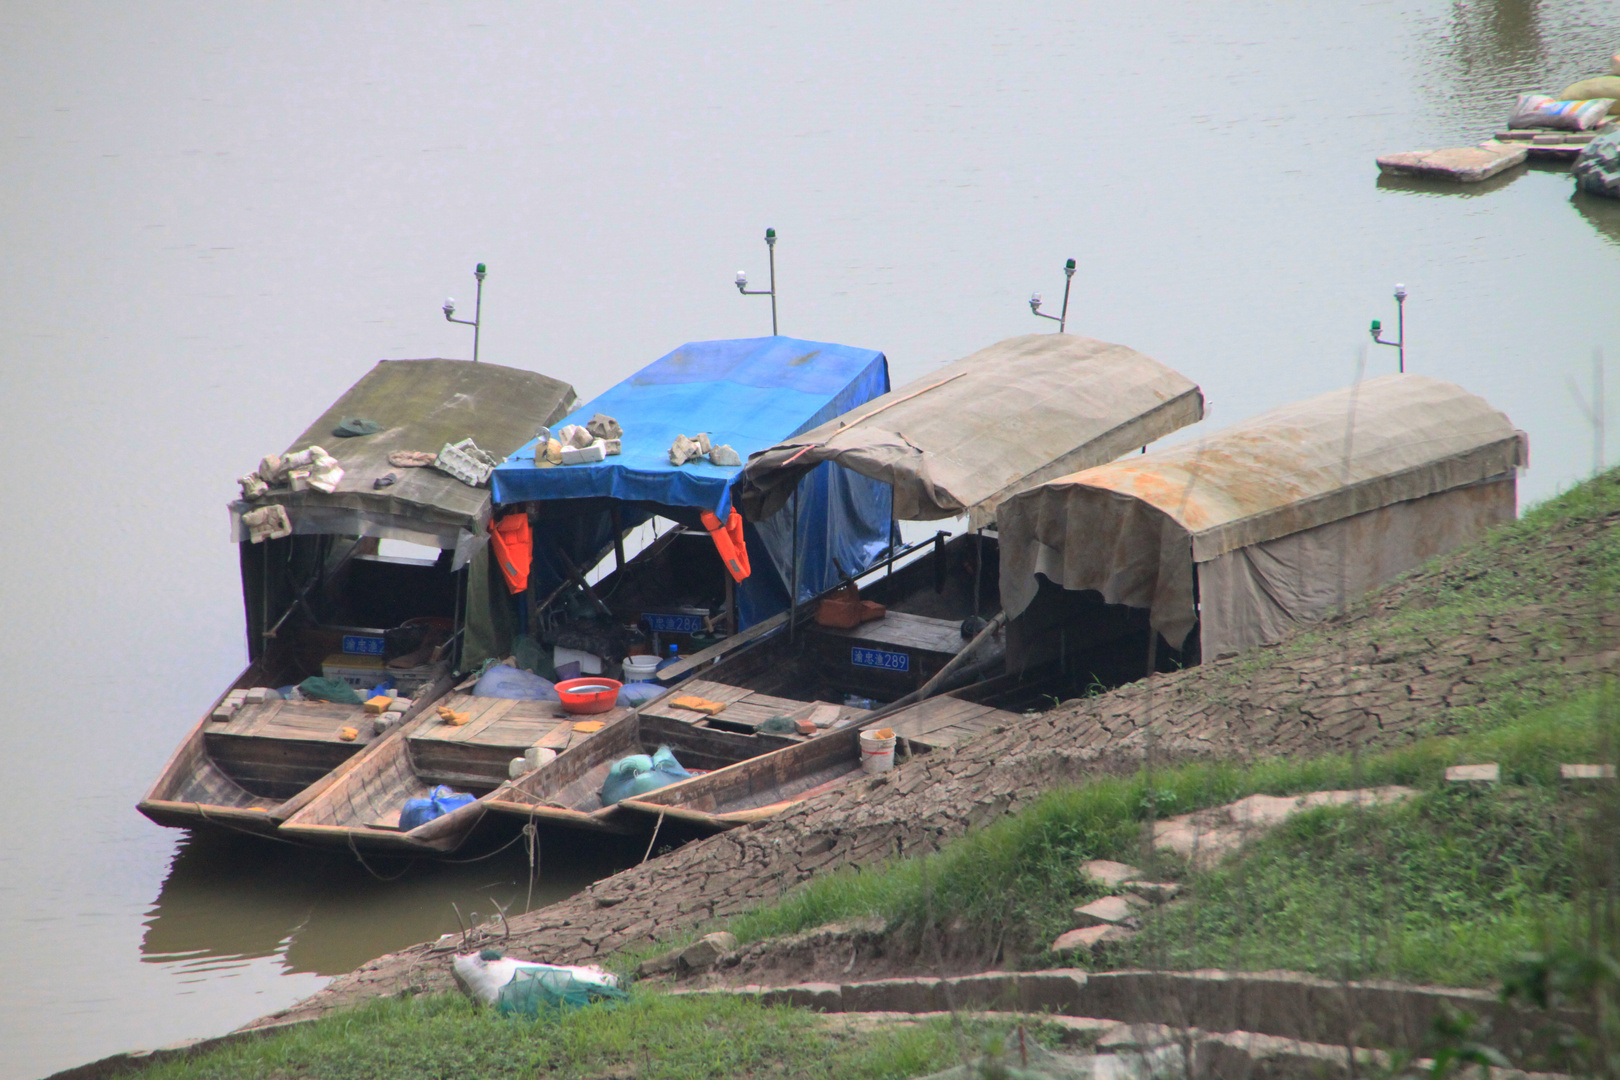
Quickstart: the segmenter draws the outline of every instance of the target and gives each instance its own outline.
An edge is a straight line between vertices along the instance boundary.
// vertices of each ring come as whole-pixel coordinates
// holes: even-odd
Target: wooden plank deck
[[[953,657],[966,644],[961,635],[960,622],[956,622],[901,612],[890,611],[882,618],[847,629],[812,624],[806,628],[808,634],[834,636],[850,639],[851,644],[868,644],[879,648],[890,647],[946,654]]]
[[[946,695],[942,695],[913,705],[894,714],[880,724],[894,729],[895,733],[913,743],[931,748],[942,748],[973,740],[994,728],[1016,725],[1024,719],[1017,714]]]
[[[298,702],[277,700],[243,705],[228,722],[210,723],[207,728],[208,735],[215,736],[321,742],[343,742],[341,732],[344,727],[354,727],[361,735],[353,743],[362,745],[371,738],[374,717],[366,714],[362,706],[310,701]]]
[[[461,788],[495,787],[509,778],[509,763],[533,745],[548,748],[560,753],[577,746],[596,733],[576,730],[577,725],[591,721],[600,721],[605,729],[630,714],[632,709],[620,707],[597,715],[569,715],[559,702],[482,698],[463,693],[450,696],[446,704],[452,711],[471,713],[468,723],[459,726],[443,721],[433,712],[409,735],[409,747],[416,769],[423,778]]]
[[[460,726],[434,720],[411,735],[415,744],[433,743],[498,748],[512,751],[507,757],[519,756],[525,748],[539,745],[561,750],[587,736],[572,729],[576,723],[594,720],[609,724],[629,714],[630,709],[621,707],[596,715],[575,715],[567,713],[558,702],[473,697],[469,694],[451,695],[445,704],[453,711],[472,713],[468,723]],[[575,738],[558,738],[568,734]]]
[[[791,699],[753,691],[746,688],[700,679],[692,679],[682,685],[675,694],[643,709],[642,715],[749,733],[757,732],[759,726],[778,715],[796,720],[807,717],[819,706],[832,703]],[[674,705],[673,700],[688,695],[727,705],[719,714],[710,715]],[[840,705],[836,724],[864,715],[866,710]]]

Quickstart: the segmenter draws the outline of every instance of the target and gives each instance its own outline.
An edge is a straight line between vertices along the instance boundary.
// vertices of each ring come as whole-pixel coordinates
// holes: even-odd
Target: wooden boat
[[[659,680],[681,681],[681,692],[728,706],[704,721],[705,726],[741,731],[750,730],[768,716],[804,709],[811,702],[855,702],[842,720],[864,713],[867,699],[874,704],[892,702],[920,689],[953,662],[975,635],[977,623],[963,624],[977,613],[993,617],[999,609],[995,538],[966,534],[947,540],[942,535],[910,549],[922,556],[892,572],[880,567],[868,572],[860,599],[884,605],[883,616],[852,627],[822,625],[814,618],[822,597],[800,607],[793,635],[788,634],[786,617],[755,636],[738,635],[658,673]],[[969,682],[988,672],[998,673],[1003,649],[1001,637],[992,634],[950,677],[943,689]],[[668,697],[646,708],[650,714],[674,715]],[[926,745],[943,746],[957,732],[941,729]]]
[[[554,760],[493,792],[484,802],[486,810],[546,826],[602,832],[634,832],[643,830],[647,824],[635,815],[625,813],[619,805],[603,807],[600,793],[613,761],[634,754],[650,754],[660,746],[668,746],[684,768],[712,773],[786,748],[806,744],[807,740],[767,734],[746,734],[703,727],[691,721],[673,719],[640,711],[624,718],[583,745],[566,751]]]
[[[187,828],[207,826],[268,835],[342,775],[360,752],[382,737],[375,732],[375,716],[365,714],[363,706],[310,701],[274,701],[243,705],[225,722],[211,719],[231,691],[276,683],[262,662],[250,665],[210,707],[168,761],[155,783],[137,807],[159,825]],[[418,695],[400,723],[408,723],[451,685],[446,664],[439,679]],[[346,728],[356,732],[353,738],[344,738]]]
[[[306,489],[287,480],[231,505],[239,546],[250,663],[188,733],[138,807],[159,825],[271,833],[358,765],[361,757],[391,741],[358,706],[294,700],[247,704],[213,719],[233,691],[296,684],[313,674],[342,679],[363,690],[390,679],[415,702],[403,723],[411,723],[452,686],[451,666],[483,657],[456,657],[457,641],[489,642],[488,606],[471,602],[487,592],[493,565],[480,544],[491,513],[490,494],[435,468],[395,468],[388,458],[396,451],[439,447],[471,434],[485,451],[507,455],[532,434],[536,418],[563,415],[575,400],[572,387],[541,375],[495,365],[443,360],[381,361],[289,446],[288,455],[324,444],[344,471],[334,491]],[[359,438],[332,438],[347,417],[374,418],[385,430]],[[265,535],[248,526],[249,515],[270,509],[284,515],[285,528]],[[399,644],[428,624],[442,629],[436,652]],[[417,557],[383,553],[382,542],[400,541],[428,549]],[[395,644],[400,652],[424,652],[408,669],[386,663]]]
[[[807,799],[859,779],[861,775],[859,727],[851,725],[818,736],[805,742],[621,802],[623,810],[653,820],[661,816],[709,831],[721,831],[769,818]],[[905,708],[877,722],[892,729],[904,740],[899,762],[929,748],[1019,721],[1019,716],[945,695]]]
[[[632,714],[626,707],[593,716],[570,715],[556,702],[476,697],[460,693],[451,695],[443,707],[470,715],[465,724],[446,723],[435,710],[427,712],[392,738],[381,741],[281,826],[279,834],[305,843],[395,854],[443,854],[456,850],[472,832],[490,804],[485,797],[508,782],[510,762],[535,745],[560,753],[598,742]],[[438,784],[479,797],[477,801],[409,831],[400,829],[400,815],[408,799],[423,798]]]

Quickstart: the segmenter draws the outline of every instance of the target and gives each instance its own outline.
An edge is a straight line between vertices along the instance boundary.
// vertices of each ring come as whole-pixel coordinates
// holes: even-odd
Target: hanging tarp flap
[[[481,449],[503,458],[534,438],[536,431],[567,413],[577,401],[571,385],[537,373],[493,364],[441,359],[381,361],[342,396],[287,449],[288,453],[319,445],[340,463],[344,475],[336,491],[275,492],[236,509],[276,502],[287,506],[297,533],[301,516],[322,524],[322,531],[389,536],[413,524],[423,536],[440,536],[439,547],[453,547],[458,531],[481,535],[491,512],[488,487],[473,488],[433,467],[402,468],[389,464],[388,453],[403,450],[436,453],[445,445],[471,437]],[[376,434],[338,438],[332,433],[346,418],[363,417],[382,426]],[[374,482],[392,472],[396,480],[379,490]]]
[[[751,456],[733,495],[752,521],[777,513],[800,478],[824,460],[894,486],[895,516],[905,520],[937,520],[967,515],[974,529],[994,520],[996,507],[1009,496],[1052,479],[1107,462],[1203,418],[1203,399],[1198,387],[1179,373],[1125,346],[1067,334],[1034,334],[1009,339],[953,362],[810,431]]]
[[[726,522],[731,506],[730,488],[741,467],[716,466],[705,459],[675,466],[667,454],[676,436],[707,433],[713,445],[730,445],[742,458],[819,425],[889,391],[887,360],[879,351],[779,337],[687,343],[552,425],[584,424],[599,412],[615,418],[623,428],[622,453],[596,464],[536,465],[533,438],[492,473],[494,497],[499,504],[609,498],[699,527],[698,513],[706,510]],[[799,591],[807,597],[870,565],[888,541],[890,501],[887,486],[864,477],[853,476],[806,486],[800,497]],[[739,616],[745,626],[784,609],[791,564],[792,529],[760,530],[762,552],[755,550],[755,532],[746,533],[752,572],[738,587]],[[537,570],[541,586],[550,575],[540,566],[549,545],[603,536],[603,529],[560,530],[542,521],[536,525]],[[590,565],[602,552],[574,547],[567,552],[578,565]],[[598,502],[586,510],[596,521],[606,516]]]
[[[999,515],[1002,605],[1013,618],[1035,597],[1037,572],[1067,589],[1099,591],[1106,602],[1151,608],[1151,624],[1178,647],[1196,621],[1193,566],[1380,509],[1512,475],[1528,461],[1527,440],[1503,414],[1456,385],[1419,375],[1391,375],[1275,409],[1197,441],[1117,461],[1055,480],[1006,500]],[[1288,571],[1296,576],[1340,576],[1344,544],[1295,544],[1284,557],[1311,563]],[[1359,550],[1365,543],[1398,543],[1409,529],[1370,533],[1348,557],[1376,562],[1380,555]],[[1485,522],[1499,514],[1500,493],[1486,500],[1498,508],[1479,516],[1469,499],[1446,503]],[[1456,538],[1458,529],[1432,527],[1430,531]]]

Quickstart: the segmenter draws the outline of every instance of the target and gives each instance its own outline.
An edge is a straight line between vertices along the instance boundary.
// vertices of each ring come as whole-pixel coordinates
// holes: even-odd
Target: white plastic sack
[[[242,514],[242,522],[248,531],[248,539],[256,545],[267,539],[283,538],[292,534],[292,527],[286,509],[277,503],[248,511]]]
[[[1559,101],[1547,95],[1529,94],[1518,97],[1507,126],[1511,129],[1548,129],[1578,131],[1586,131],[1602,123],[1616,99],[1600,98],[1578,101]]]
[[[580,981],[615,989],[618,985],[617,977],[598,966],[554,965],[520,961],[502,956],[495,950],[485,950],[475,954],[456,954],[453,959],[452,972],[456,982],[470,998],[487,1005],[496,1005],[500,991],[520,971],[546,970],[569,974]]]

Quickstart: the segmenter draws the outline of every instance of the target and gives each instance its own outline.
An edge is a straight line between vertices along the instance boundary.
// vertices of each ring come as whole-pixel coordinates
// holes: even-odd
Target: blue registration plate
[[[908,653],[895,652],[866,648],[854,647],[852,651],[852,665],[857,666],[905,672],[910,670],[910,657]]]
[[[384,638],[379,635],[363,635],[352,634],[342,636],[342,652],[351,655],[380,656],[384,654]]]
[[[704,626],[701,616],[682,614],[665,614],[647,613],[643,617],[650,631],[662,633],[671,633],[692,634],[700,632]]]

